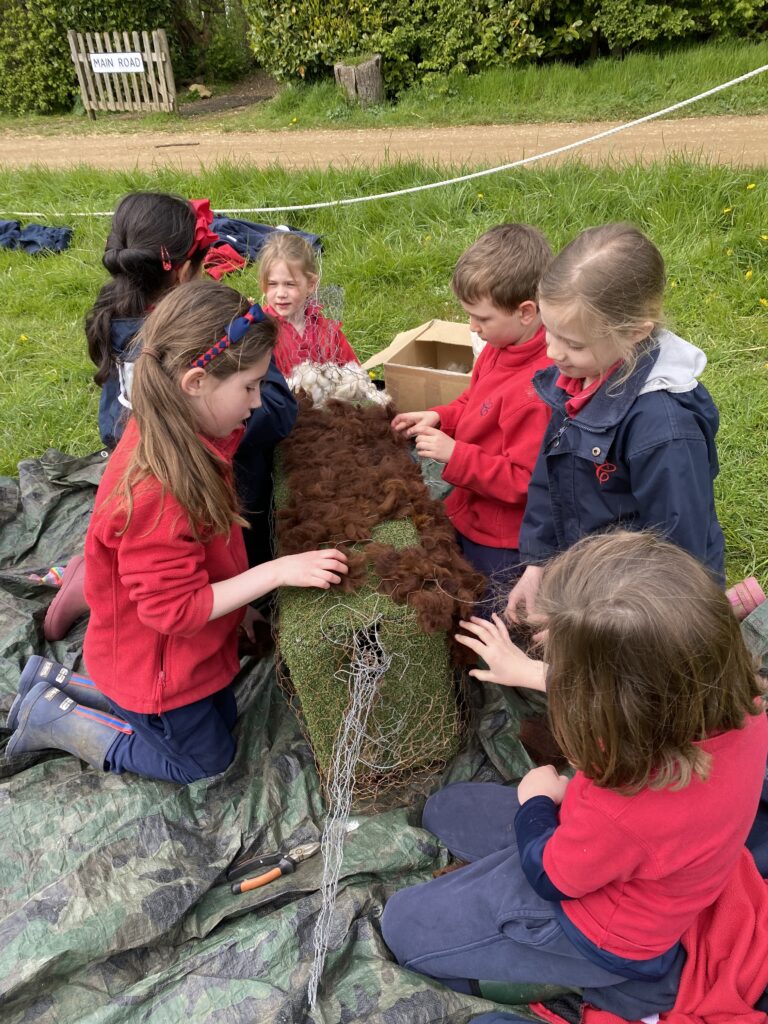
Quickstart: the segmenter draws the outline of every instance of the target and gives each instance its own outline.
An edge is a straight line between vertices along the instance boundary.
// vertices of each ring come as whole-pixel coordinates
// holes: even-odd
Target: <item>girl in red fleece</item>
[[[277,318],[279,325],[278,341],[275,350],[275,359],[278,369],[288,378],[296,366],[304,362],[346,364],[350,362],[359,363],[338,322],[324,317],[315,295],[319,277],[315,255],[309,243],[300,236],[292,233],[274,232],[265,244],[260,255],[260,285],[266,299],[266,311]]]
[[[274,321],[232,289],[208,282],[192,282],[173,289],[147,318],[132,388],[133,415],[101,481],[86,541],[86,597],[91,610],[84,651],[91,681],[41,657],[33,659],[24,671],[9,724],[15,731],[9,743],[9,754],[49,748],[66,750],[102,769],[186,783],[224,771],[234,756],[233,728],[237,712],[231,682],[239,667],[236,635],[241,624],[250,630],[248,603],[279,586],[332,586],[346,570],[346,558],[335,549],[294,555],[248,568],[230,464],[247,417],[260,403],[260,385],[267,371],[277,332]]]

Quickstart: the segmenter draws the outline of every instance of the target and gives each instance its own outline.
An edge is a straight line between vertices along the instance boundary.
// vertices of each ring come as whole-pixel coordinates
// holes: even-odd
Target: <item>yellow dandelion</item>
[[[675,288],[679,285],[678,284],[677,280],[671,280],[670,282],[670,286],[671,288]]]
[[[746,280],[750,280],[753,276],[753,271],[754,270],[750,269],[745,272],[744,276]]]
[[[727,248],[726,251],[726,255],[729,256],[733,256],[734,252],[735,251],[731,248]]]
[[[768,234],[761,234],[760,238],[762,239],[760,240],[768,241]]]
[[[762,297],[760,297],[759,300],[760,305],[764,307],[768,307],[768,298]]]
[[[477,196],[479,199],[483,199],[484,197],[484,193],[478,191]]]
[[[26,334],[22,334],[18,337],[21,342],[26,342],[29,340],[27,335]]]
[[[369,378],[372,380],[376,380],[375,373],[375,372],[371,370],[372,371],[368,371]]]
[[[729,207],[724,207],[722,211],[725,215],[733,211],[733,207],[727,206]]]
[[[754,190],[756,187],[756,183],[748,183],[746,187],[747,190]]]
[[[298,123],[298,119],[299,118],[296,117],[292,118],[290,123],[293,124],[294,124]]]

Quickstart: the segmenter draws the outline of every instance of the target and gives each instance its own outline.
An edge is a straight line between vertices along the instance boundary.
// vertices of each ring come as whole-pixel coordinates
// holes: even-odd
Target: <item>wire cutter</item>
[[[263,886],[283,875],[293,873],[300,862],[314,856],[320,849],[320,842],[311,842],[296,847],[287,852],[279,851],[275,853],[248,859],[233,867],[228,874],[228,879],[233,882],[231,889],[233,894],[244,893]],[[265,872],[249,877],[244,877],[261,867],[268,867],[275,865]]]

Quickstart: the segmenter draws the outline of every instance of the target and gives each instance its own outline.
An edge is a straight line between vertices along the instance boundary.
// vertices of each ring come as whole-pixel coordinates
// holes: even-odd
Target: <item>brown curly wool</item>
[[[365,545],[363,550],[350,551],[350,573],[341,586],[345,592],[352,592],[368,581],[369,570],[379,579],[378,590],[397,603],[409,605],[415,610],[420,627],[427,633],[452,632],[460,618],[467,618],[486,587],[486,579],[472,569],[460,553],[453,528],[439,503],[429,497],[418,467],[408,453],[408,441],[391,429],[393,407],[359,406],[332,399],[322,410],[316,408],[302,399],[295,429],[281,446],[280,455],[289,497],[276,516],[280,552],[290,554],[333,545],[347,550],[350,545]],[[419,545],[399,548],[371,541],[373,529],[382,522],[409,519],[419,532]],[[455,659],[466,663],[468,651],[459,644],[452,647]]]

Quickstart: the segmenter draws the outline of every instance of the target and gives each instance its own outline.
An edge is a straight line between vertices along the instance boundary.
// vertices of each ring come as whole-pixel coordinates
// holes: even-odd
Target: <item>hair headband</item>
[[[191,368],[205,368],[210,361],[233,345],[240,342],[252,324],[265,320],[266,316],[259,304],[254,304],[244,315],[232,321],[228,329],[218,342],[190,363]]]

